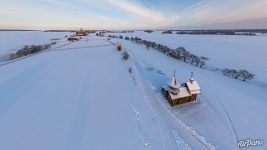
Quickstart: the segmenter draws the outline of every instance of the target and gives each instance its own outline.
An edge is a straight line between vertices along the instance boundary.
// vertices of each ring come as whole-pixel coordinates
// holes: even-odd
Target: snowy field
[[[136,36],[141,38],[147,40],[153,41],[170,47],[171,48],[185,47],[189,51],[193,53],[201,56],[205,56],[209,58],[208,65],[213,68],[217,68],[224,69],[222,68],[242,69],[246,69],[255,74],[257,76],[253,82],[262,86],[267,87],[267,66],[266,68],[267,60],[267,45],[266,43],[267,39],[267,35],[261,36],[244,36],[222,35],[191,35],[169,34],[161,34],[162,31],[156,31],[151,33],[147,33],[142,31],[136,31],[133,33],[117,33],[111,35],[120,35],[132,37]]]
[[[0,149],[16,150],[19,149],[55,149],[59,150],[72,149],[143,149],[144,145],[148,148],[152,146],[159,150],[163,148],[160,134],[160,130],[153,113],[147,111],[145,101],[140,90],[134,86],[133,81],[130,77],[127,69],[120,58],[120,54],[116,52],[115,46],[103,40],[97,40],[93,39],[89,41],[84,40],[50,52],[44,53],[4,66],[0,67],[0,133]],[[135,107],[139,100],[143,104],[139,107]],[[82,48],[85,46],[90,46],[93,48]],[[145,128],[146,132],[142,133]]]
[[[69,35],[72,33],[68,32],[53,32],[33,31],[0,31],[0,61],[6,59],[9,53],[14,52],[22,48],[26,45],[34,45],[34,44],[38,45],[42,44],[51,43],[51,39],[63,39],[65,35]]]
[[[265,84],[251,84],[251,81],[247,83],[229,78],[212,71],[195,67],[168,57],[159,52],[151,49],[147,50],[144,46],[133,43],[123,40],[117,40],[124,44],[140,63],[143,69],[143,73],[155,95],[160,92],[159,90],[160,86],[165,85],[169,79],[174,69],[176,70],[177,77],[180,83],[189,79],[191,70],[195,73],[195,77],[199,82],[202,89],[202,94],[197,104],[170,109],[176,117],[184,121],[209,140],[220,148],[227,149],[234,149],[236,142],[242,139],[267,139],[267,134],[266,129],[267,123],[265,117],[267,114],[266,106],[267,106],[266,94],[267,88]],[[264,57],[267,54],[266,45],[263,40],[259,40],[253,44],[260,48],[262,54],[253,53],[254,49],[244,49],[244,53],[252,53],[248,55],[242,55],[243,59],[239,57],[241,52],[232,53],[236,59],[229,60],[225,61],[229,68],[234,68],[238,65],[249,66],[255,70],[261,78],[262,82],[266,82],[267,71],[265,66],[267,63]],[[192,43],[191,46],[202,45],[206,45],[208,50],[210,43],[208,39],[217,40],[217,45],[213,47],[214,49],[222,47],[228,47],[228,51],[234,51],[238,48],[235,40],[232,41],[224,36],[206,36],[183,35],[185,43]],[[149,40],[159,42],[168,46],[174,48],[175,43],[179,43],[180,39],[180,35],[164,35],[157,33],[153,34],[149,37],[147,33],[137,32],[129,36],[137,36]],[[215,52],[209,53],[199,53],[197,54],[207,56],[215,60],[210,65],[217,66],[222,66],[216,60],[228,59],[228,53],[218,51],[219,57]],[[233,39],[239,38],[240,43],[242,38],[254,38],[258,39],[258,37],[233,37],[229,36]],[[144,68],[154,68],[154,71],[148,71]],[[262,65],[258,65],[256,61],[262,61]],[[232,48],[228,43],[234,43]],[[234,60],[237,63],[227,63]],[[217,39],[224,39],[224,43]],[[163,97],[159,96],[160,102]],[[182,47],[182,44],[176,44]],[[256,59],[259,56],[261,60]]]
[[[267,140],[267,122],[265,118],[267,112],[266,87],[258,84],[252,84],[254,81],[244,82],[226,77],[216,72],[205,69],[201,69],[168,57],[152,49],[147,50],[144,46],[123,40],[113,39],[109,41],[104,37],[102,38],[91,35],[79,41],[46,52],[22,59],[0,67],[0,149],[15,150],[42,149],[46,150],[55,149],[59,150],[72,149],[92,149],[96,150],[109,149],[117,149],[173,150],[208,150],[212,149],[227,150],[237,149],[237,141],[244,139],[260,139]],[[155,33],[151,34],[136,32],[130,35],[165,44],[173,48],[183,46],[189,50],[201,44],[206,51],[193,51],[197,54],[210,57],[209,65],[213,67],[225,67],[234,68],[249,62],[245,60],[261,57],[267,54],[263,49],[266,45],[262,43],[252,45],[263,48],[259,56],[256,52],[249,55],[244,55],[242,59],[233,59],[233,57],[240,58],[240,52],[232,52],[233,48],[227,44],[232,42],[236,47],[238,42],[251,46],[251,45],[236,38],[254,38],[252,37],[232,37],[180,35],[164,35]],[[194,77],[199,83],[202,89],[202,93],[197,101],[193,103],[171,108],[160,93],[160,86],[167,84],[172,74],[175,68],[177,78],[180,83],[187,81],[192,71],[194,72]],[[266,76],[258,76],[257,72],[267,74],[264,59],[261,65],[251,65],[252,68],[247,68],[257,75],[257,80],[267,81]],[[130,59],[126,61],[121,60],[121,52],[118,52],[113,44],[121,41],[130,55]],[[232,56],[225,63],[221,62],[223,58],[228,59],[227,54],[219,51],[220,57],[212,49],[228,46]],[[255,147],[249,147],[249,149],[261,150],[267,147],[265,142],[263,146]],[[54,38],[63,38],[65,34],[57,33]],[[210,48],[211,43],[206,42],[213,39],[214,47]],[[129,67],[133,67],[133,74],[128,72]],[[27,34],[21,31],[18,35]]]

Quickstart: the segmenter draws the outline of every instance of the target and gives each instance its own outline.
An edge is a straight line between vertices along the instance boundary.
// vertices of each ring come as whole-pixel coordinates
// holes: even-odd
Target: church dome
[[[180,86],[181,85],[177,82],[175,74],[175,70],[171,80],[169,84],[169,87],[173,89],[178,89]]]

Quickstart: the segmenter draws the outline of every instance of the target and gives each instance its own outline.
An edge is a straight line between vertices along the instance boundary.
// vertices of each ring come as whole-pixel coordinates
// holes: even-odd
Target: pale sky
[[[255,28],[267,28],[267,0],[152,0],[68,0],[0,0],[0,28],[19,29],[77,29],[81,27],[88,29],[222,29]]]

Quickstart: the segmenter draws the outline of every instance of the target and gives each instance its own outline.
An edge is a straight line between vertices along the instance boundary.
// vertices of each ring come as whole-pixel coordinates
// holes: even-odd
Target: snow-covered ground
[[[62,50],[44,53],[1,67],[0,71],[1,77],[0,82],[1,86],[0,95],[0,133],[0,149],[104,149],[142,149],[146,143],[150,144],[150,138],[154,140],[155,148],[161,149],[160,133],[161,132],[152,132],[159,130],[155,119],[152,114],[141,114],[147,110],[132,109],[137,98],[141,101],[145,101],[134,86],[132,79],[129,76],[128,72],[120,58],[120,54],[115,51],[115,46],[105,41],[101,40],[95,41],[93,40],[89,42],[83,41],[71,44],[64,48],[76,48],[78,49]],[[91,48],[80,49],[81,45],[96,46],[100,46]],[[143,130],[147,129],[144,134],[148,131],[152,137],[143,136]],[[146,123],[149,128],[145,127],[142,123]],[[136,113],[139,113],[138,118]],[[109,46],[102,46],[109,44]]]
[[[34,45],[34,44],[38,45],[43,44],[50,43],[52,42],[51,39],[62,39],[66,36],[64,35],[69,35],[73,33],[67,32],[53,32],[33,31],[0,31],[0,61],[2,60],[6,60],[8,55],[12,52],[14,52],[22,48],[26,45]]]
[[[146,40],[157,42],[161,44],[169,46],[170,48],[185,47],[189,51],[195,54],[207,57],[211,59],[208,62],[208,66],[215,68],[223,68],[242,69],[246,69],[255,74],[257,76],[253,82],[259,85],[267,87],[267,67],[265,67],[267,63],[267,46],[266,42],[267,40],[267,36],[252,36],[214,35],[192,35],[170,34],[161,34],[162,31],[156,31],[151,33],[147,33],[143,31],[136,31],[133,33],[111,33],[114,35],[120,35],[132,37],[136,36]]]
[[[147,50],[144,46],[135,44],[128,41],[113,39],[124,43],[125,47],[131,52],[142,67],[144,77],[145,77],[152,90],[150,92],[158,96],[159,102],[164,101],[159,90],[161,86],[166,84],[174,69],[176,70],[176,74],[181,83],[188,80],[192,71],[195,73],[195,77],[199,82],[202,89],[202,94],[197,103],[174,108],[167,107],[175,116],[208,140],[212,144],[216,145],[218,149],[234,149],[237,141],[250,138],[255,139],[267,139],[267,134],[266,130],[267,122],[264,115],[267,114],[266,105],[267,107],[266,94],[267,88],[256,84],[252,84],[228,78],[215,72],[204,69],[202,69],[180,62],[152,49]],[[255,70],[260,70],[262,74],[266,74],[264,66],[267,62],[262,65],[258,65],[254,63]],[[156,41],[161,38],[156,36],[155,39],[148,39],[152,41]],[[243,59],[255,58],[252,54]],[[167,39],[166,37],[165,42],[170,41],[175,42],[174,39]],[[155,68],[151,71],[147,71],[146,68]],[[267,51],[263,51],[261,55],[266,55]],[[226,57],[226,55],[222,55],[221,58]],[[239,58],[239,53],[235,56]],[[226,64],[230,64],[226,60]],[[249,62],[253,63],[254,60]],[[143,37],[140,34],[139,37]]]
[[[159,150],[194,149],[198,150],[207,149],[237,149],[237,141],[244,139],[262,139],[266,141],[267,135],[265,114],[267,114],[266,87],[232,79],[212,71],[195,67],[168,57],[152,49],[147,50],[144,46],[135,44],[128,41],[115,39],[108,41],[104,38],[97,37],[90,35],[82,40],[42,53],[25,58],[0,67],[0,149],[15,150],[22,149],[93,149],[97,150],[108,149],[136,149]],[[176,75],[180,83],[187,81],[192,70],[202,89],[202,93],[197,102],[171,108],[160,93],[160,86],[167,83],[175,68]],[[112,43],[122,42],[125,48],[130,54],[130,59],[126,61],[121,60],[121,52],[118,52]],[[161,40],[163,44],[169,45],[167,41],[178,42],[179,38],[169,39],[158,33],[151,41],[157,41]],[[205,36],[195,36],[189,43],[200,43]],[[135,32],[133,36],[146,37],[144,33]],[[261,147],[250,147],[250,149],[262,149],[266,146],[265,142]],[[260,66],[254,65],[255,70],[259,70],[266,74]],[[212,59],[213,55],[208,53],[199,53]],[[214,67],[223,67],[215,63],[217,58],[215,54]],[[133,68],[133,73],[128,72],[129,67]],[[244,59],[253,58],[256,56],[248,56]],[[237,57],[239,53],[231,53]],[[187,45],[177,44],[187,48]],[[261,55],[266,55],[265,50]],[[228,67],[236,67],[234,64]]]

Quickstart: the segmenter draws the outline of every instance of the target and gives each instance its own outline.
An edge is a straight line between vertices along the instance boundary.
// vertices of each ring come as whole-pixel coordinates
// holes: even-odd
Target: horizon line
[[[172,31],[185,31],[204,30],[267,30],[267,28],[227,28],[223,29],[223,28],[210,29],[206,28],[198,29],[120,29],[122,30],[116,29],[90,29],[84,28],[82,27],[83,30],[100,31],[142,31],[146,30],[161,31],[171,30]],[[82,28],[72,29],[31,29],[15,28],[0,28],[0,31],[76,31],[80,29]]]

